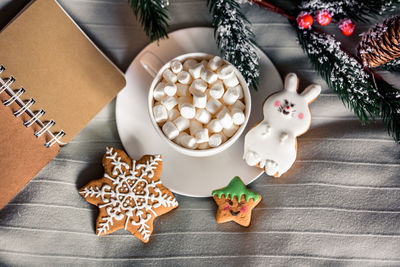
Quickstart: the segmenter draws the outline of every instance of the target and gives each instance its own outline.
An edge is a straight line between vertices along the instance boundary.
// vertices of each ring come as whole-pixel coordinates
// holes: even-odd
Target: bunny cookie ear
[[[316,84],[311,84],[313,85],[309,85],[301,94],[306,100],[307,103],[310,103],[318,97],[321,92],[321,86]]]
[[[296,74],[294,73],[288,73],[285,78],[284,89],[285,91],[296,92],[298,87],[298,79]]]

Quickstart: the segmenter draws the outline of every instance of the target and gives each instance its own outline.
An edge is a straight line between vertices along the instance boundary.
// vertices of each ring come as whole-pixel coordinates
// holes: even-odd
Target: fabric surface
[[[165,265],[173,266],[284,265],[314,266],[318,265],[373,266],[400,265],[400,149],[388,135],[383,125],[379,122],[363,126],[328,87],[313,69],[297,43],[293,29],[281,16],[247,5],[244,10],[254,27],[257,42],[271,59],[282,76],[291,71],[298,73],[302,88],[313,81],[323,86],[322,94],[311,106],[313,120],[310,131],[298,140],[298,158],[292,169],[280,179],[263,176],[250,185],[251,190],[260,193],[264,199],[254,210],[251,226],[247,229],[234,223],[217,224],[215,220],[216,206],[212,198],[197,199],[176,195],[181,207],[156,219],[150,242],[146,245],[123,230],[98,238],[93,231],[98,208],[88,204],[78,193],[76,189],[103,175],[101,160],[107,144],[121,148],[115,121],[115,100],[103,109],[76,138],[11,201],[0,213],[0,265],[22,265],[37,266],[74,265],[78,266]],[[61,4],[101,49],[124,71],[135,56],[148,42],[125,0],[61,0]],[[210,26],[210,19],[204,0],[170,0],[171,30],[192,26]],[[0,25],[6,24],[27,1],[1,0],[0,5]],[[359,33],[367,30],[370,25],[357,24],[357,33],[345,38],[333,24],[327,28],[349,47],[357,42]],[[400,77],[382,72],[383,76],[400,88]],[[286,0],[283,4],[290,5],[292,1]]]

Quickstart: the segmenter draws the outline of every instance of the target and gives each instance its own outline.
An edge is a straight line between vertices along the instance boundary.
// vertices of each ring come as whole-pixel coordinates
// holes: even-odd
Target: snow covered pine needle
[[[254,35],[249,26],[249,22],[245,16],[241,13],[239,4],[233,0],[208,0],[207,4],[212,15],[212,24],[215,28],[214,33],[217,44],[223,57],[237,68],[242,74],[250,87],[251,85],[256,91],[259,77],[259,58],[256,52],[255,46]]]
[[[342,50],[340,46],[340,42],[336,41],[331,35],[308,30],[297,29],[298,37],[301,46],[309,57],[311,62],[320,74],[334,90],[345,105],[353,111],[363,124],[380,116],[387,127],[389,133],[398,143],[400,140],[400,91],[384,81],[380,79],[375,79],[371,74],[366,72],[361,64]]]

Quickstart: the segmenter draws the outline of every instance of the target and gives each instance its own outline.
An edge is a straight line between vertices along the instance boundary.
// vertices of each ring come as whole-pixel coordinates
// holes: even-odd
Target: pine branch
[[[255,47],[254,35],[249,26],[249,22],[245,16],[240,12],[240,8],[237,2],[233,0],[207,0],[207,5],[212,16],[212,24],[214,27],[214,35],[219,49],[223,57],[237,68],[242,74],[250,87],[251,85],[256,91],[259,77],[259,59]]]
[[[380,103],[381,104],[380,109],[380,115],[388,130],[388,133],[394,138],[396,142],[400,144],[400,91],[387,83],[383,80],[376,80],[376,85],[379,90],[381,96]]]
[[[400,7],[400,0],[358,0],[354,5],[346,6],[344,8],[346,14],[347,12],[347,16],[355,21],[368,22],[370,21],[370,18],[378,19],[387,14],[395,10]]]
[[[324,34],[309,30],[301,30],[296,27],[299,41],[303,49],[316,69],[329,85],[334,90],[345,105],[354,112],[363,124],[378,117],[380,117],[386,126],[390,135],[399,143],[400,141],[400,91],[387,83],[383,80],[374,78],[373,74],[367,73],[363,68],[361,64],[342,50],[339,43],[330,35]]]
[[[388,71],[393,72],[400,72],[400,58],[398,58],[394,60],[383,65],[379,67],[379,69]]]
[[[355,21],[368,22],[373,18],[379,18],[384,15],[395,10],[400,7],[400,0],[345,0],[341,1],[333,0],[304,0],[299,7],[299,9],[312,13],[323,9],[329,11],[336,20],[339,20],[343,18],[350,18]]]
[[[161,0],[128,0],[129,3],[134,12],[135,15],[139,20],[147,36],[149,36],[150,40],[153,41],[161,39],[168,38],[167,30],[169,17],[165,5],[165,1]]]

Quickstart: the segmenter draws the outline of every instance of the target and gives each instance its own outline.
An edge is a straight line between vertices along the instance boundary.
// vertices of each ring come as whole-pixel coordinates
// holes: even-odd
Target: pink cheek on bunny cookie
[[[280,101],[278,100],[276,101],[275,101],[274,105],[275,107],[279,107],[280,105]]]
[[[299,113],[298,117],[299,119],[303,119],[304,118],[304,114],[303,113]]]

